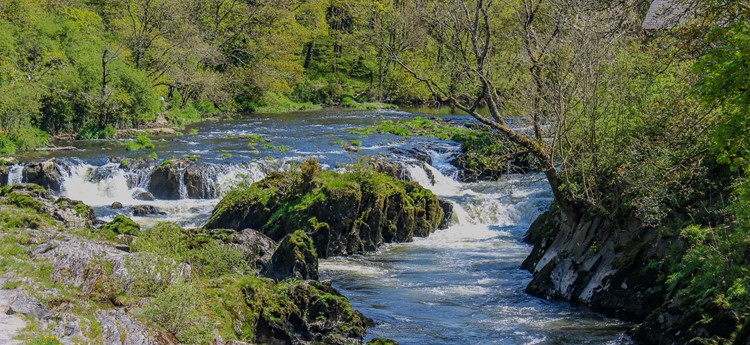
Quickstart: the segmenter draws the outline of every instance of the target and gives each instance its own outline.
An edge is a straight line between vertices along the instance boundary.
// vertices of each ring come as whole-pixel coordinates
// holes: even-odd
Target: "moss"
[[[7,204],[16,206],[20,208],[26,208],[34,210],[41,213],[44,212],[45,207],[43,203],[27,195],[18,193],[10,193],[3,202]]]
[[[141,230],[139,225],[129,218],[123,215],[117,215],[112,221],[102,226],[100,229],[101,232],[110,232],[116,234],[139,235]]]

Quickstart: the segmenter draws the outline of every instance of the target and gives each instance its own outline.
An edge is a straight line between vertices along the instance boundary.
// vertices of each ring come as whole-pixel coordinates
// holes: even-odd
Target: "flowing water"
[[[532,297],[523,292],[532,275],[518,267],[532,249],[520,241],[531,222],[550,205],[552,196],[542,175],[510,175],[497,182],[461,183],[454,178],[456,171],[450,162],[460,148],[456,143],[428,138],[403,138],[387,135],[374,135],[364,138],[348,133],[350,129],[372,124],[377,120],[410,118],[413,114],[396,111],[326,111],[308,113],[247,116],[228,121],[202,123],[187,129],[195,134],[157,140],[155,150],[161,159],[196,155],[209,166],[205,173],[209,182],[203,186],[212,199],[188,199],[184,183],[179,184],[180,200],[138,201],[133,195],[148,190],[150,173],[156,163],[132,169],[121,169],[119,164],[109,163],[109,157],[139,157],[148,152],[125,152],[122,143],[115,141],[88,141],[71,143],[83,150],[61,153],[58,157],[67,167],[61,194],[94,206],[99,218],[110,219],[120,212],[132,217],[132,206],[147,204],[159,207],[167,214],[133,218],[147,227],[159,221],[174,221],[190,228],[204,224],[220,197],[236,185],[260,180],[268,171],[283,168],[287,163],[315,156],[326,168],[335,169],[355,162],[362,156],[380,156],[405,166],[410,178],[454,204],[452,226],[412,243],[386,245],[377,252],[359,256],[320,260],[321,278],[331,280],[351,301],[354,306],[378,324],[369,331],[367,339],[378,337],[392,338],[403,344],[623,344],[629,341],[623,334],[628,325],[582,308]],[[430,157],[433,164],[423,163],[404,153],[416,150]],[[21,165],[11,168],[9,183],[22,182]],[[272,141],[265,144],[248,144],[248,135],[258,134]],[[353,140],[362,140],[358,153],[347,152],[341,146],[351,145]],[[441,116],[448,121],[466,121],[465,116]],[[125,206],[115,211],[109,207],[115,200]],[[43,157],[29,156],[30,161]]]

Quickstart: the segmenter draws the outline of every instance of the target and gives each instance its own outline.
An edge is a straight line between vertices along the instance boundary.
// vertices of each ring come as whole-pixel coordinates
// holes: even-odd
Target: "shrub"
[[[202,317],[200,312],[201,304],[201,297],[195,287],[189,283],[181,282],[168,287],[162,292],[157,295],[142,308],[142,313],[145,318],[154,323],[159,325],[176,336],[181,343],[192,344],[206,344],[213,338],[212,326]]]

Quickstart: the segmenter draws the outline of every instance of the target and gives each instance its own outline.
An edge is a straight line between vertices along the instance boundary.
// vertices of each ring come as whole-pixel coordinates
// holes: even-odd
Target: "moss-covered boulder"
[[[129,218],[123,215],[117,215],[111,222],[107,223],[100,228],[100,231],[107,232],[111,232],[115,234],[120,235],[120,234],[137,236],[141,230],[139,225]]]
[[[96,219],[92,208],[79,201],[73,200],[63,197],[57,199],[53,198],[47,190],[41,186],[34,184],[17,184],[6,186],[0,188],[0,204],[11,205],[21,209],[26,209],[52,218],[63,223],[70,228],[88,228],[92,226]]]
[[[437,197],[430,191],[413,182],[405,182],[376,171],[369,167],[355,166],[346,173],[320,171],[309,167],[305,168],[316,173],[287,172],[270,174],[267,178],[247,188],[230,192],[216,207],[205,228],[258,229],[277,242],[297,229],[303,229],[312,238],[319,258],[355,254],[374,250],[384,243],[412,241],[414,236],[426,237],[441,225],[445,214]],[[318,164],[314,160],[305,164]]]
[[[271,279],[242,276],[227,276],[214,281],[206,292],[209,297],[212,310],[216,311],[220,330],[226,340],[233,336],[238,340],[264,344],[296,344],[313,343],[336,344],[358,344],[364,336],[368,327],[374,325],[371,320],[353,309],[347,299],[331,286],[317,281],[289,280],[277,282]]]
[[[266,276],[279,280],[290,278],[308,280],[318,280],[318,260],[312,240],[304,231],[299,230],[283,238],[274,252],[270,263],[265,272]]]

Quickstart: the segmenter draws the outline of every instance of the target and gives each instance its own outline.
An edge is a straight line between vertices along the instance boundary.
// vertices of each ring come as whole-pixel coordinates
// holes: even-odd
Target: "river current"
[[[186,128],[187,135],[158,139],[154,150],[161,159],[192,156],[213,166],[211,174],[217,198],[143,201],[134,199],[133,194],[146,189],[148,169],[125,171],[109,161],[110,157],[140,157],[152,151],[127,152],[120,141],[79,141],[71,143],[83,150],[57,153],[57,157],[72,166],[65,179],[61,194],[94,206],[98,217],[110,219],[119,212],[131,216],[130,205],[152,204],[165,211],[166,215],[133,218],[146,227],[160,221],[175,221],[187,227],[203,226],[221,196],[238,184],[258,181],[269,171],[282,168],[288,163],[314,156],[328,169],[340,169],[363,156],[379,156],[406,166],[409,177],[455,205],[451,227],[410,243],[386,245],[376,252],[366,255],[320,260],[321,279],[328,279],[350,299],[354,307],[377,322],[365,338],[392,338],[403,344],[629,344],[623,332],[630,325],[567,303],[543,300],[524,294],[532,275],[519,267],[532,248],[521,241],[531,222],[548,207],[553,197],[542,175],[509,175],[496,182],[463,183],[456,180],[456,169],[449,163],[461,147],[454,142],[422,137],[403,138],[390,135],[373,135],[362,137],[349,133],[350,129],[370,125],[382,119],[408,119],[415,114],[398,111],[359,111],[326,110],[315,112],[242,116],[231,120],[206,122]],[[429,156],[432,164],[422,163],[404,153],[416,149]],[[247,144],[254,133],[271,141],[267,143]],[[19,182],[21,166],[11,169],[10,182]],[[440,115],[446,121],[468,121],[466,116]],[[358,152],[347,152],[343,147],[361,141]],[[125,205],[123,209],[113,210],[108,206],[116,201]],[[42,154],[25,159],[42,159]]]

